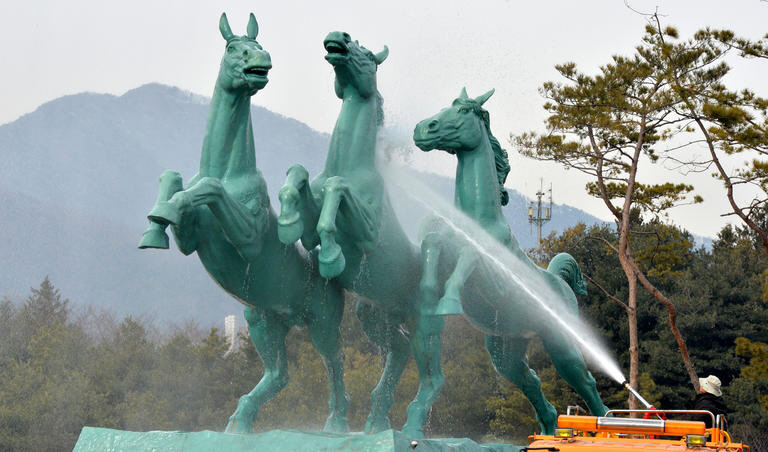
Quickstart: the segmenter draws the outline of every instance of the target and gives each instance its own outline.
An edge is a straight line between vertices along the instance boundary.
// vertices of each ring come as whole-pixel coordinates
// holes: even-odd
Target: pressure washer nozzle
[[[648,402],[635,390],[631,387],[629,383],[625,381],[623,385],[633,396],[647,408],[651,408],[653,406]]]

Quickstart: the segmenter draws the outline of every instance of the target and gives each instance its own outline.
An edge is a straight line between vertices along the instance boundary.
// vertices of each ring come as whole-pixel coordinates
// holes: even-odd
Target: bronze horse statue
[[[319,268],[322,275],[337,281],[341,286],[367,298],[357,303],[357,315],[368,337],[386,351],[386,364],[379,382],[371,395],[372,407],[365,426],[365,432],[376,432],[390,428],[388,414],[393,404],[395,388],[412,352],[419,371],[419,391],[407,410],[407,421],[402,431],[414,438],[421,438],[429,410],[445,381],[440,368],[440,334],[444,325],[444,318],[422,314],[419,281],[421,262],[418,248],[411,243],[398,221],[376,162],[376,143],[378,130],[383,122],[382,98],[377,88],[377,69],[388,56],[388,49],[374,53],[360,45],[346,33],[335,31],[325,38],[326,59],[333,67],[335,74],[334,87],[336,95],[342,100],[341,111],[334,128],[324,170],[310,182],[307,170],[299,164],[288,169],[286,182],[280,191],[281,213],[278,219],[278,232],[283,243],[292,244],[299,239],[308,251],[319,245]]]
[[[285,337],[293,326],[307,326],[313,343],[323,358],[330,386],[330,413],[324,430],[339,432],[348,431],[347,412],[349,401],[344,389],[343,372],[344,355],[341,347],[339,327],[343,312],[343,294],[339,286],[324,279],[316,272],[317,254],[301,253],[294,244],[285,245],[278,240],[276,216],[270,205],[265,180],[256,165],[254,141],[251,119],[250,97],[268,84],[267,75],[272,66],[270,56],[256,40],[259,26],[251,13],[246,36],[237,36],[232,33],[225,14],[221,15],[219,28],[226,45],[211,103],[198,174],[184,187],[179,173],[167,171],[161,176],[157,202],[149,215],[150,225],[140,244],[140,248],[169,248],[168,238],[164,231],[169,224],[179,250],[186,255],[196,252],[206,270],[221,287],[243,304],[251,339],[264,364],[264,375],[252,391],[240,398],[238,405],[227,426],[227,432],[251,432],[260,407],[283,389],[289,380]]]
[[[558,323],[553,321],[545,306],[553,306],[555,311],[577,315],[578,307],[574,292],[586,296],[586,283],[576,262],[569,254],[561,253],[553,258],[547,270],[540,268],[525,255],[511,231],[501,209],[508,196],[503,184],[510,169],[506,152],[491,133],[489,114],[482,106],[494,92],[471,99],[463,89],[461,95],[439,113],[422,121],[414,129],[414,143],[424,151],[440,149],[456,156],[458,160],[455,190],[455,207],[465,214],[492,238],[491,250],[484,255],[470,233],[463,233],[442,218],[431,219],[422,241],[423,273],[421,283],[424,308],[435,315],[464,314],[470,322],[484,332],[486,348],[497,371],[520,388],[532,404],[544,434],[553,434],[557,419],[556,409],[545,399],[538,376],[528,365],[526,351],[529,340],[536,334],[540,337],[558,372],[583,398],[592,413],[602,417],[608,410],[597,393],[595,381],[587,368],[579,348]],[[500,247],[506,248],[518,263],[513,274],[500,274],[498,261],[494,256]],[[440,278],[445,273],[451,274],[446,278]]]

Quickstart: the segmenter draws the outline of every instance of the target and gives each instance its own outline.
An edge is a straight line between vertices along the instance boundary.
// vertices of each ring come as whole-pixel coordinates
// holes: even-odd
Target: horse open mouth
[[[422,137],[418,138],[414,137],[414,144],[423,151],[427,151],[431,150],[436,149],[437,145],[437,138],[426,138]]]
[[[253,67],[249,67],[244,69],[245,74],[250,76],[250,75],[262,77],[266,77],[271,67],[265,66],[255,66]]]
[[[348,51],[347,47],[342,43],[334,41],[327,41],[325,44],[325,50],[330,54],[347,55]]]

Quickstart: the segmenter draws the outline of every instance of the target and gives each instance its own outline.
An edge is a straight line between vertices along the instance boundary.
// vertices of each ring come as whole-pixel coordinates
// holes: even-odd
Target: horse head
[[[442,150],[452,154],[475,151],[486,141],[492,152],[492,157],[499,186],[501,205],[506,205],[508,201],[508,194],[503,186],[510,169],[507,152],[503,149],[498,141],[491,133],[489,112],[481,107],[491,96],[495,90],[493,89],[473,99],[468,96],[464,87],[459,97],[454,100],[451,106],[442,110],[435,115],[419,122],[414,129],[414,143],[424,152],[436,149]]]
[[[423,120],[416,125],[414,132],[414,142],[422,151],[429,151],[435,149],[443,150],[452,154],[475,149],[480,145],[485,136],[490,135],[487,124],[489,120],[488,112],[481,107],[490,97],[494,93],[494,89],[476,98],[470,98],[464,87],[459,97],[454,100],[451,106],[442,110],[434,116]]]
[[[375,54],[361,45],[356,41],[352,41],[349,33],[334,31],[328,34],[324,41],[324,46],[327,52],[325,58],[334,68],[336,74],[335,85],[335,90],[338,97],[343,99],[350,90],[363,98],[367,98],[378,93],[376,82],[376,75],[377,67],[388,57],[388,49],[386,45],[381,52]]]
[[[264,87],[268,81],[267,75],[272,66],[270,56],[255,39],[258,33],[258,25],[254,16],[251,12],[246,36],[237,36],[232,33],[226,16],[223,12],[220,19],[219,28],[222,36],[226,41],[226,50],[221,62],[217,83],[223,90],[246,94],[251,96]]]

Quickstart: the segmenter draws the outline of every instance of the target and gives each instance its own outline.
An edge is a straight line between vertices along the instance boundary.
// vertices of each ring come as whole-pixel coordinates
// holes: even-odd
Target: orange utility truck
[[[529,437],[529,445],[522,451],[548,451],[571,452],[584,451],[607,452],[673,451],[700,452],[713,451],[746,452],[750,450],[749,446],[732,441],[725,429],[725,419],[722,415],[716,417],[707,411],[683,410],[611,410],[603,417],[571,415],[561,415],[558,419],[558,426],[553,435],[534,435]],[[704,421],[668,420],[661,417],[678,417],[695,413],[708,413],[712,418],[713,428],[706,429]],[[649,413],[655,418],[649,419],[622,417],[633,413],[642,414]]]

